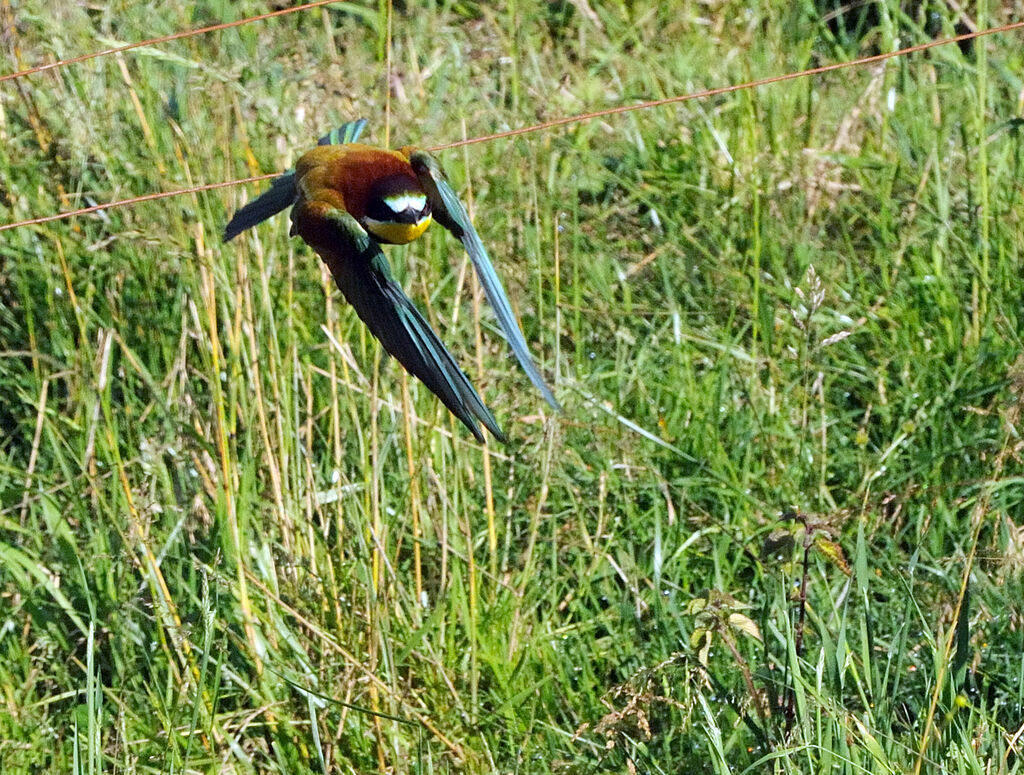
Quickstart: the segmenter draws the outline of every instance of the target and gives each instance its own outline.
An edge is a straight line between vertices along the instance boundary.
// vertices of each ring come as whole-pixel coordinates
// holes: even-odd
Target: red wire
[[[136,42],[113,48],[56,61],[17,72],[0,75],[0,82],[26,76],[107,55],[126,51],[137,48],[185,38],[216,31],[235,27],[250,23],[314,8],[334,2],[341,2],[345,0],[317,0],[301,5],[246,18],[231,22],[217,24],[201,28],[189,30]]]
[[[762,79],[667,98],[611,108],[558,119],[533,125],[435,146],[427,150],[437,151],[524,134],[606,116],[682,102],[693,99],[713,96],[828,72],[871,64],[941,46],[1008,31],[1024,28],[1023,21],[984,30],[976,31],[949,38],[931,41],[891,52]],[[153,193],[65,212],[0,225],[0,232],[24,226],[59,220],[97,211],[203,191],[260,181],[275,177],[278,173],[263,175],[203,185],[171,191]],[[326,4],[322,1],[290,10]],[[277,12],[258,18],[281,14]]]

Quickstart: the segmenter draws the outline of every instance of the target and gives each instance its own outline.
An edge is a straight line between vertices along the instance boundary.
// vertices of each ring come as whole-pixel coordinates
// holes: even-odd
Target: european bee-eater
[[[386,350],[423,383],[483,442],[478,420],[500,441],[507,440],[494,418],[447,349],[393,277],[380,244],[407,244],[420,236],[435,220],[461,241],[472,262],[509,345],[532,382],[552,407],[561,408],[532,360],[499,278],[465,209],[435,159],[427,152],[408,146],[392,151],[355,142],[367,122],[362,119],[346,124],[320,139],[318,146],[302,155],[296,167],[272,181],[271,188],[236,212],[224,230],[224,242],[291,205],[291,235],[298,235],[325,261],[343,295]]]

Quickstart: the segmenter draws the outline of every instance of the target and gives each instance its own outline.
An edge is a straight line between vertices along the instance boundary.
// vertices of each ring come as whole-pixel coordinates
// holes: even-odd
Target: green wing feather
[[[222,241],[227,242],[239,234],[293,205],[297,196],[295,170],[289,170],[272,181],[269,189],[237,211],[226,226]],[[368,122],[365,118],[343,124],[319,139],[318,145],[341,144],[355,142]]]
[[[290,170],[271,182],[270,188],[238,210],[232,217],[225,228],[222,241],[227,242],[242,232],[258,224],[294,204],[296,193],[295,170]]]
[[[388,263],[380,248],[350,214],[336,209],[331,215],[336,243],[317,250],[328,266],[341,292],[373,334],[407,371],[424,383],[444,404],[482,443],[483,437],[477,421],[481,422],[499,441],[507,442],[506,437],[474,388],[451,355],[412,302],[393,278]]]
[[[416,151],[411,154],[410,160],[416,174],[430,201],[433,218],[460,240],[470,257],[488,300],[494,311],[500,326],[514,354],[531,381],[553,408],[560,411],[561,407],[533,361],[526,342],[513,313],[504,288],[474,227],[465,208],[448,182],[437,161],[429,154],[423,151]]]

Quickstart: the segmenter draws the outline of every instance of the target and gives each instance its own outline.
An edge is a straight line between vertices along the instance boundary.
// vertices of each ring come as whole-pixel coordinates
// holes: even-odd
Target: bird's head
[[[374,238],[381,242],[396,244],[408,243],[419,237],[431,223],[431,209],[427,197],[414,178],[403,175],[391,175],[378,181],[369,189],[363,225]]]

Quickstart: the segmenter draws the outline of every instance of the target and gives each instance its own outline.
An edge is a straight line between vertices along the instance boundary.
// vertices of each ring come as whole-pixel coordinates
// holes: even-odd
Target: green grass
[[[506,283],[526,334],[567,411],[553,416],[506,352],[456,242],[439,230],[389,255],[405,285],[472,377],[514,442],[483,447],[376,347],[308,247],[288,238],[284,216],[225,246],[218,239],[226,219],[257,187],[218,190],[3,232],[0,249],[0,771],[7,773],[587,772],[1020,773],[1024,538],[1022,183],[1020,32],[877,65],[448,151],[440,155],[459,191],[471,192],[477,226]],[[366,115],[370,142],[385,139],[386,5],[351,2],[50,71],[0,85],[0,201],[4,223],[138,194],[284,169],[330,127]],[[903,11],[890,0],[844,27],[829,27],[811,1],[761,13],[739,4],[517,2],[399,3],[393,20],[390,142],[429,146],[575,113],[764,77],[952,34],[962,19],[941,4]],[[5,45],[8,70],[268,10],[265,2],[19,3]],[[1009,4],[964,6],[979,28],[1011,19]]]

